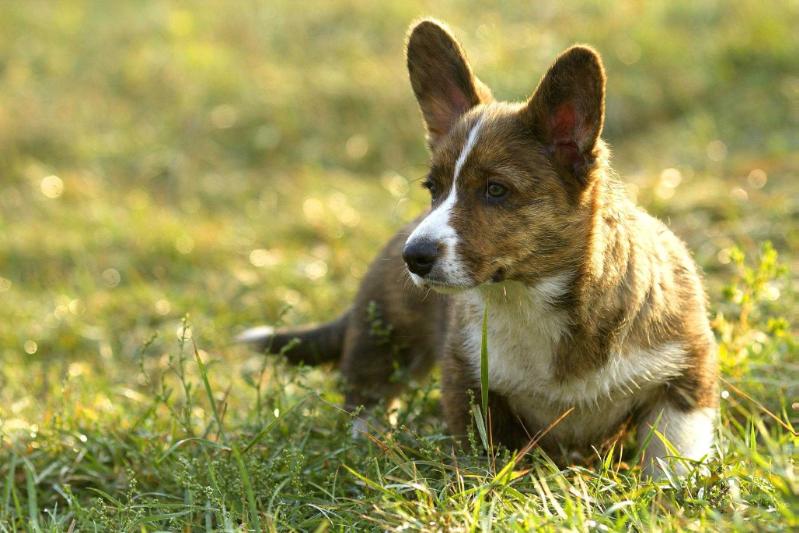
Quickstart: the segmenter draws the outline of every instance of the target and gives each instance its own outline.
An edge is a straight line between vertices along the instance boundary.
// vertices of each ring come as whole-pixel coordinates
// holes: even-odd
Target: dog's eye
[[[431,179],[426,179],[422,184],[422,186],[430,192],[432,198],[435,198],[437,195],[437,187],[434,181],[430,180]]]
[[[508,192],[507,187],[498,183],[491,182],[487,184],[486,192],[486,196],[491,199],[500,199],[504,197]]]

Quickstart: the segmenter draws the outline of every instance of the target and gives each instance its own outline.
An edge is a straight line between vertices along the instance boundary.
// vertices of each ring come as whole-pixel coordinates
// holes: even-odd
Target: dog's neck
[[[632,271],[635,253],[629,220],[636,208],[626,196],[620,183],[605,174],[587,190],[585,199],[589,220],[586,229],[585,245],[579,263],[580,267],[574,279],[570,303],[577,314],[575,318],[578,322],[596,323],[601,311],[610,311],[624,305],[624,294],[629,275]]]

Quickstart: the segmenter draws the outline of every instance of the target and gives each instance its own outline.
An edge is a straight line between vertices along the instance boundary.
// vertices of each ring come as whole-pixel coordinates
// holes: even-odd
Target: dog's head
[[[604,148],[599,138],[603,123],[605,75],[600,58],[593,49],[577,45],[560,54],[527,102],[514,104],[495,102],[489,90],[473,73],[460,46],[443,26],[427,19],[412,27],[407,46],[407,61],[411,83],[423,115],[432,156],[430,171],[425,183],[432,196],[432,209],[407,239],[403,255],[414,283],[445,292],[475,287],[488,282],[512,279],[528,282],[575,267],[573,253],[588,239],[590,191],[604,163]]]

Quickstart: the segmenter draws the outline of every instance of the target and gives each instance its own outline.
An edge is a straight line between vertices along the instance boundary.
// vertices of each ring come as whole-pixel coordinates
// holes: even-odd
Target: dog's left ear
[[[528,102],[524,113],[537,135],[547,147],[557,168],[571,175],[584,184],[598,154],[597,145],[604,119],[605,74],[601,59],[596,51],[586,46],[573,46],[560,55],[546,73]]]

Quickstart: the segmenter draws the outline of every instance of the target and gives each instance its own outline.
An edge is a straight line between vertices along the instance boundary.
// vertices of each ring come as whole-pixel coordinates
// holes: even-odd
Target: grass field
[[[478,2],[359,1],[127,2],[31,0],[0,5],[0,531],[434,530],[796,530],[799,526],[799,345],[799,295],[799,4],[794,0],[563,2],[513,0],[491,8]],[[538,450],[516,465],[509,453],[453,455],[438,413],[437,377],[404,396],[388,430],[376,429],[367,441],[350,438],[351,416],[340,409],[335,372],[292,367],[230,343],[243,326],[321,320],[342,311],[380,244],[428,204],[419,182],[427,164],[421,122],[406,76],[402,43],[409,22],[422,15],[436,15],[456,29],[480,77],[503,99],[525,99],[554,55],[573,42],[590,42],[603,53],[609,76],[606,136],[629,192],[686,240],[704,271],[724,373],[718,453],[709,470],[657,483],[643,480],[633,463],[608,457],[560,471]]]

